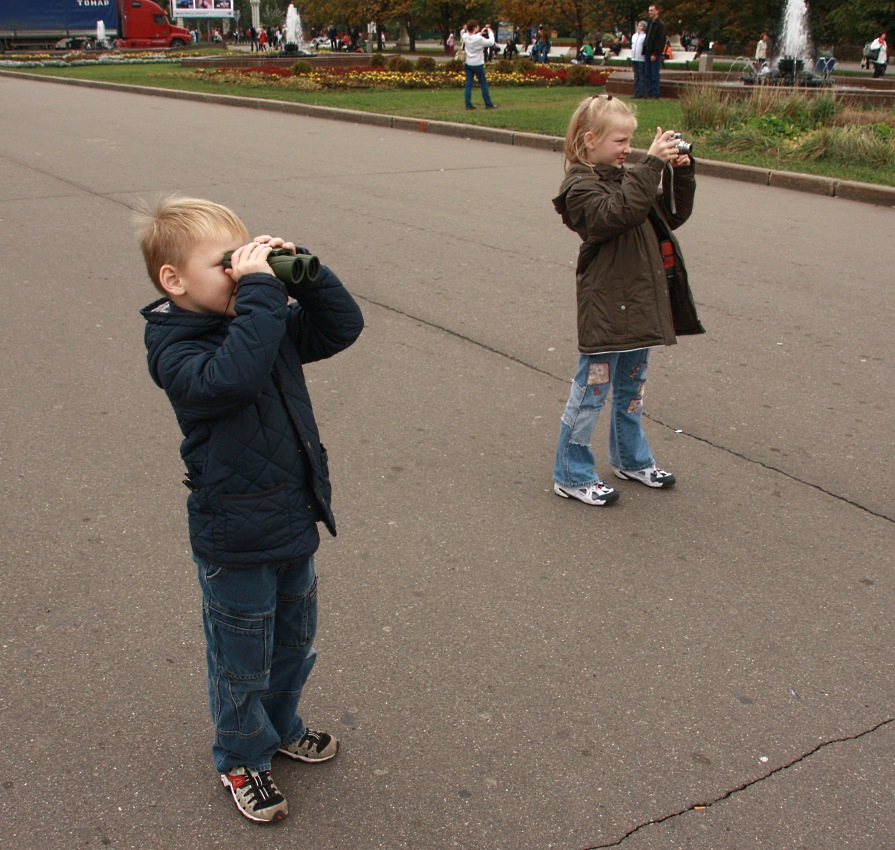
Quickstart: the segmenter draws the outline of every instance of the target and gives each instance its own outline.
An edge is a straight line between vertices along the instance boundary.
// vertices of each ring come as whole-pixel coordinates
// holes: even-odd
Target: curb
[[[155,88],[115,83],[54,77],[0,69],[3,75],[47,82],[120,91],[129,93],[258,109],[445,136],[561,152],[564,145],[564,138],[481,126],[389,115],[307,104],[160,88]],[[701,175],[735,180],[888,207],[895,208],[895,187],[878,185],[701,159],[697,163]]]

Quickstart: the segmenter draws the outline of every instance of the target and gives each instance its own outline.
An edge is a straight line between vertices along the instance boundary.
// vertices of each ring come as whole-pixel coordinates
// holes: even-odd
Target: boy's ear
[[[170,295],[182,295],[185,291],[178,272],[174,266],[170,264],[164,264],[159,270],[159,283],[166,293]]]

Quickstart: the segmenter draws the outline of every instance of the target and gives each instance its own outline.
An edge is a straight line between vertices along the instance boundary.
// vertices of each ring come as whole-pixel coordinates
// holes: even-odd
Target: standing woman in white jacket
[[[461,35],[466,55],[464,67],[466,77],[464,94],[466,109],[475,109],[472,103],[471,96],[474,79],[478,79],[487,110],[496,108],[491,99],[484,68],[484,54],[485,48],[494,47],[495,41],[488,24],[479,32],[478,22],[474,20],[469,20]]]

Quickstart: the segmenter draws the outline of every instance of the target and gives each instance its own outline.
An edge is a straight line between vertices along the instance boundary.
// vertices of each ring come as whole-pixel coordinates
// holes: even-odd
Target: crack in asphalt
[[[693,811],[707,809],[723,801],[805,761],[824,749],[838,743],[851,742],[872,734],[895,721],[895,717],[890,717],[861,732],[851,735],[835,738],[822,742],[812,749],[787,763],[779,766],[765,774],[735,787],[707,802],[695,803],[678,811],[640,823],[614,842],[589,846],[580,850],[602,850],[621,846],[624,841],[648,826],[660,824]]]
[[[874,510],[844,495],[829,490],[818,484],[808,481],[782,469],[734,450],[694,433],[684,432],[653,416],[643,413],[644,417],[659,426],[677,433],[682,433],[695,440],[782,476],[796,483],[804,485],[868,514],[895,524],[895,517]],[[568,379],[543,369],[518,357],[502,351],[469,336],[402,310],[393,306],[355,293],[355,297],[372,305],[380,307],[398,315],[411,319],[433,329],[443,332],[463,341],[522,366],[532,371],[567,384]]]

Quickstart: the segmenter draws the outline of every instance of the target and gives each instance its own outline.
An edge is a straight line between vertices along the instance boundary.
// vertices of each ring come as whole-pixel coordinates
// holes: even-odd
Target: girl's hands
[[[658,126],[655,137],[648,151],[649,154],[660,159],[664,162],[669,162],[675,165],[684,165],[690,162],[689,156],[680,154],[677,148],[679,140],[675,139],[673,131],[664,131]]]

